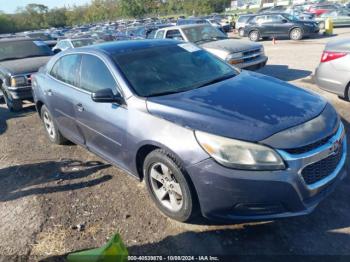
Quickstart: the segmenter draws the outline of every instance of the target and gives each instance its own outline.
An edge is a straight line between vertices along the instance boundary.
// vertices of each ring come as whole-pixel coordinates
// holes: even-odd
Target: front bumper
[[[250,61],[237,64],[233,65],[236,67],[241,68],[239,69],[255,70],[261,68],[265,66],[268,60],[268,57],[264,55],[262,55],[255,59]]]
[[[336,186],[347,174],[346,158],[347,144],[345,136],[342,141],[343,149],[341,159],[336,168],[333,172],[323,179],[312,185],[307,185],[304,180],[300,172],[305,167],[312,164],[317,159],[322,159],[323,155],[333,144],[325,145],[302,155],[292,156],[285,160],[288,167],[286,170],[274,171],[258,171],[236,170],[223,167],[212,159],[208,159],[190,167],[187,169],[197,191],[202,214],[209,219],[224,221],[257,221],[302,215],[312,212],[315,208]],[[334,137],[330,139],[330,143],[333,141]]]

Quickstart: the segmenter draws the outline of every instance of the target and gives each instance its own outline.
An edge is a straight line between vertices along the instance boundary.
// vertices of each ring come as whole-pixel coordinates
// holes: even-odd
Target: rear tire
[[[178,221],[183,222],[189,221],[194,217],[197,210],[196,205],[196,196],[184,169],[176,158],[162,149],[158,149],[151,152],[145,159],[143,167],[143,171],[146,184],[149,193],[153,201],[160,210],[167,216]]]
[[[295,28],[291,30],[290,33],[290,39],[293,40],[301,40],[303,37],[303,33],[301,29],[302,28]]]
[[[250,32],[249,35],[249,39],[254,42],[255,42],[259,41],[260,37],[260,35],[259,31],[255,30],[254,30]]]
[[[56,124],[51,114],[45,105],[43,105],[41,109],[40,115],[43,122],[44,126],[47,136],[51,142],[59,145],[66,144],[68,141],[65,137],[64,138],[58,129]]]

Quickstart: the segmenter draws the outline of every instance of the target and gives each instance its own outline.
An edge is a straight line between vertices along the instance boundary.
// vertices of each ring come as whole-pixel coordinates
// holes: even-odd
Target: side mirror
[[[57,54],[63,50],[56,48],[58,49],[55,49],[53,50],[54,54]]]
[[[103,103],[111,103],[124,104],[125,102],[123,98],[119,93],[116,96],[111,89],[108,88],[106,89],[99,90],[91,94],[91,97],[94,102]]]
[[[288,23],[288,20],[286,19],[282,19],[282,23]]]

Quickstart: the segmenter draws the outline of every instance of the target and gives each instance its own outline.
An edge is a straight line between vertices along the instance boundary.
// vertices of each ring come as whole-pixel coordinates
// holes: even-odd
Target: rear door
[[[127,111],[126,106],[122,106],[114,103],[96,103],[91,98],[92,93],[102,89],[111,89],[115,95],[119,90],[117,83],[107,64],[97,56],[93,55],[83,54],[82,59],[80,73],[81,78],[80,87],[85,93],[77,103],[76,108],[77,119],[78,125],[84,136],[87,147],[92,151],[112,162],[117,164],[123,166],[122,160],[122,148],[124,143],[124,139],[127,128]]]
[[[77,87],[79,84],[79,71],[81,59],[81,55],[73,54],[71,55],[66,55],[60,58],[55,64],[49,74],[51,80],[48,86],[44,90],[49,109],[55,120],[62,134],[67,138],[78,144],[84,144],[84,140],[81,133],[78,128],[76,122],[75,105],[80,99],[82,92]]]

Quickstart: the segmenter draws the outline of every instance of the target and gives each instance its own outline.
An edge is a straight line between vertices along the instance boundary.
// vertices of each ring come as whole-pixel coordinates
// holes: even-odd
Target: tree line
[[[82,6],[78,6],[49,9],[47,6],[40,4],[29,4],[22,8],[18,8],[15,14],[6,14],[0,11],[0,33],[8,33],[54,27],[60,27],[107,21],[112,21],[121,18],[138,18],[150,16],[160,16],[181,14],[186,15],[196,15],[209,14],[215,12],[223,12],[230,4],[231,0],[93,0],[90,4]]]

